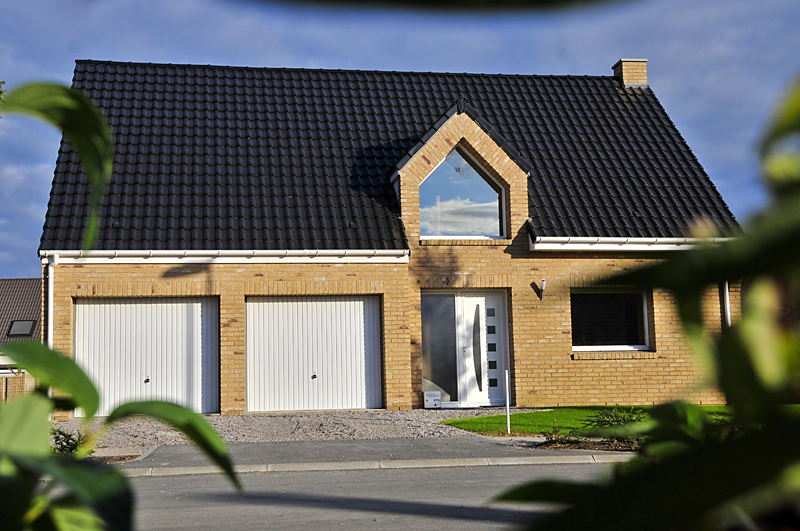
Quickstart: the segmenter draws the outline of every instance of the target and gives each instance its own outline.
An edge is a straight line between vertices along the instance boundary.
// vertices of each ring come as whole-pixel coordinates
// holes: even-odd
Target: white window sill
[[[649,346],[645,345],[605,345],[601,346],[572,346],[572,352],[597,352],[620,351],[646,351],[650,350]]]

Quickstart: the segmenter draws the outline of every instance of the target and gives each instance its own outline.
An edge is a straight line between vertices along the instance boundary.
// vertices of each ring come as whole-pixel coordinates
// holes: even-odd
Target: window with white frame
[[[420,235],[424,238],[504,238],[503,203],[504,194],[501,186],[488,176],[468,154],[463,154],[455,149],[444,160],[419,186],[420,226]]]
[[[646,293],[639,291],[578,291],[574,290],[570,293],[572,333],[572,351],[629,350],[649,350],[647,303]]]

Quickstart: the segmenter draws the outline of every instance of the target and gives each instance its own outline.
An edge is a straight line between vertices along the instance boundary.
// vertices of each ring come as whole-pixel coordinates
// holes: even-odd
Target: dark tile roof
[[[97,249],[324,249],[347,248],[394,249],[407,247],[397,200],[387,180],[398,164],[461,97],[517,158],[523,167],[530,168],[529,199],[532,233],[544,236],[683,237],[691,218],[706,217],[725,235],[739,228],[735,219],[651,90],[647,87],[627,88],[615,77],[532,76],[249,68],[78,61],[73,84],[93,98],[108,117],[116,142],[114,178],[103,201]],[[87,195],[78,160],[68,145],[62,142],[41,243],[41,249],[78,249]]]
[[[19,340],[40,340],[41,334],[41,279],[0,279],[0,345],[9,342]],[[31,336],[9,336],[12,321],[19,320],[35,320]]]

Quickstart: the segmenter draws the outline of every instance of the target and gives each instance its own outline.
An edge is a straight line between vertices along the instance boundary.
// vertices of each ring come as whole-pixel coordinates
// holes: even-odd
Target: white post
[[[507,433],[509,434],[511,433],[510,428],[510,410],[509,401],[510,403],[509,396],[509,371],[507,368],[505,371],[505,382],[506,404],[507,428]]]

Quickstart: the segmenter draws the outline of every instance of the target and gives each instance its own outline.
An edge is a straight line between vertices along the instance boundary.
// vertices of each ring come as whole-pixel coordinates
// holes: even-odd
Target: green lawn
[[[626,411],[630,410],[632,406],[585,406],[581,407],[570,407],[556,408],[546,411],[535,411],[511,414],[511,427],[512,435],[538,435],[552,432],[554,427],[563,434],[583,430],[585,418],[601,410],[611,410],[617,407]],[[488,416],[444,420],[444,423],[465,430],[486,435],[506,435],[506,415],[492,415]],[[707,413],[716,413],[725,414],[729,412],[729,408],[725,406],[702,406]],[[633,406],[635,410],[648,410],[651,406]]]

